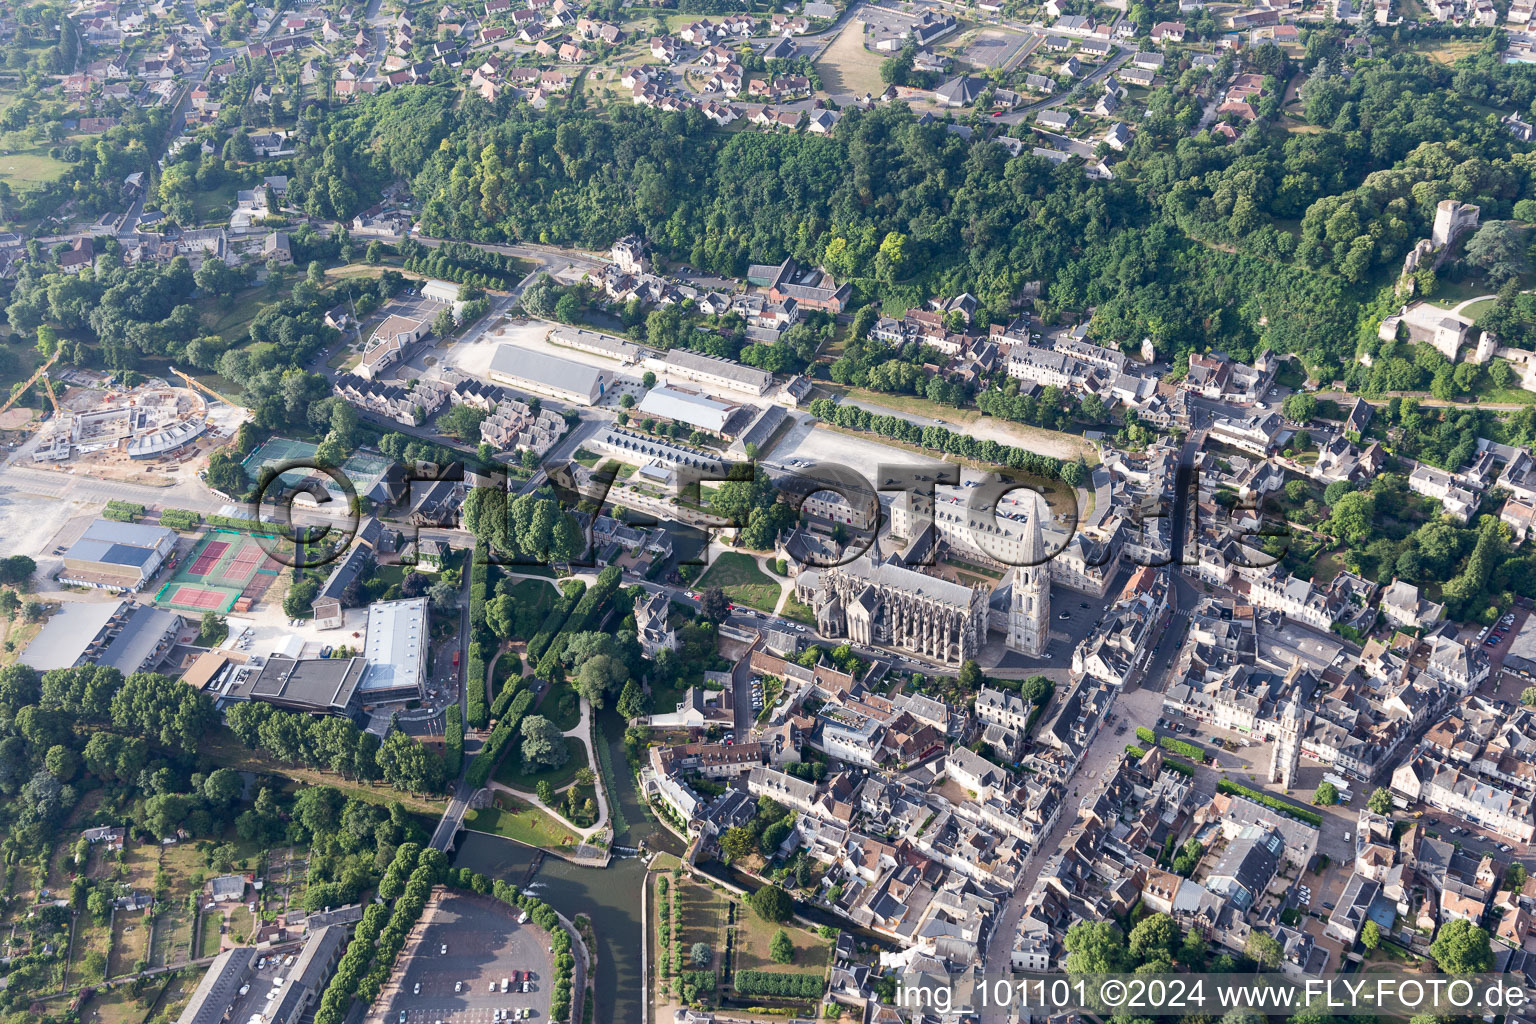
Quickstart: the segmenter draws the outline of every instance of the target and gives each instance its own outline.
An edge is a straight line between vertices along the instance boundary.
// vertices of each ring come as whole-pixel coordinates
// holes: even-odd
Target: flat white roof
[[[364,647],[363,652],[370,666],[359,687],[363,693],[418,687],[422,676],[427,630],[427,598],[419,598],[375,603],[369,607]]]

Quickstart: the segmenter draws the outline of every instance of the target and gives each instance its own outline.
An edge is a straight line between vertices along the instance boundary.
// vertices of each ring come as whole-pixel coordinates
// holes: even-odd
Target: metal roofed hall
[[[583,363],[509,344],[497,345],[487,371],[491,377],[517,387],[591,404],[600,397],[611,378],[611,374]]]
[[[664,386],[651,388],[636,408],[638,412],[688,424],[695,427],[720,433],[733,413],[739,407],[696,392]]]
[[[424,647],[427,630],[427,599],[421,598],[376,603],[369,606],[364,651],[370,667],[359,688],[365,692],[374,693],[412,688],[419,690],[424,671]]]

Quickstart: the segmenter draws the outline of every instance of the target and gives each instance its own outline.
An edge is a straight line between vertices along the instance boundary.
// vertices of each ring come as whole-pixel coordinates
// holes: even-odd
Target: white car
[[[460,993],[462,990],[463,981],[455,981],[455,993]]]
[[[440,948],[440,955],[446,955],[448,951],[448,947],[446,943],[443,943]]]

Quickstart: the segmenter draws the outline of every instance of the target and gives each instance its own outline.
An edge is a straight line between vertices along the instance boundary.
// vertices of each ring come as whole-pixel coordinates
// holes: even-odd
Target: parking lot
[[[407,942],[401,970],[379,1003],[385,1008],[382,1024],[491,1024],[498,1019],[509,1020],[520,1010],[532,1010],[524,1019],[548,1022],[552,973],[548,935],[531,922],[519,926],[517,909],[488,898],[451,893],[429,906]],[[501,991],[501,979],[522,981],[531,974],[530,992]]]

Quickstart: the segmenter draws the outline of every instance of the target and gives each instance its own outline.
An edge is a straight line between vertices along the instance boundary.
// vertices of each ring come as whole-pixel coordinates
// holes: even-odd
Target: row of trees
[[[345,777],[369,781],[380,779],[397,788],[417,793],[439,791],[448,775],[442,758],[400,729],[391,730],[382,742],[374,735],[364,731],[348,718],[285,711],[263,701],[247,701],[231,707],[225,719],[235,737],[248,747],[264,751],[281,760],[334,771]]]

